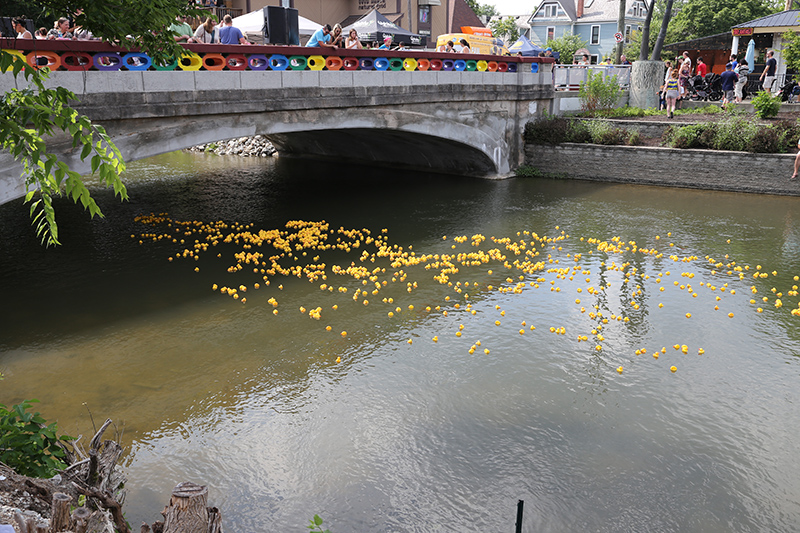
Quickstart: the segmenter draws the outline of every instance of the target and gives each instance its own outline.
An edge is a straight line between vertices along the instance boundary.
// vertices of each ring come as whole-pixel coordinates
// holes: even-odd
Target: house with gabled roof
[[[529,40],[545,48],[547,40],[558,38],[566,34],[578,35],[589,44],[585,47],[589,50],[592,64],[601,61],[603,57],[613,55],[616,44],[617,21],[619,13],[619,0],[543,0],[528,21],[530,28]],[[650,0],[626,0],[624,41],[629,43],[632,31],[639,31],[644,22]]]

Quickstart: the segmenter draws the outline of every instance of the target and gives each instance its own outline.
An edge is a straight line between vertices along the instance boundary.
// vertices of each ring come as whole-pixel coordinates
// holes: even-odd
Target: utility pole
[[[409,31],[413,33],[413,29],[412,25],[413,21],[412,14],[412,0],[408,0],[407,4],[408,6],[408,27]]]
[[[626,0],[619,0],[619,7],[618,26],[617,31],[623,35],[623,40],[616,45],[615,60],[614,64],[620,64],[624,40],[625,32],[625,22]]]

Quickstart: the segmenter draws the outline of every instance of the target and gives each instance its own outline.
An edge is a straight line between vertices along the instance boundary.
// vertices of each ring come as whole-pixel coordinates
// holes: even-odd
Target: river
[[[102,188],[94,191],[107,218],[93,221],[68,201],[57,202],[62,246],[45,251],[38,243],[20,202],[0,206],[0,288],[0,370],[5,375],[0,400],[7,405],[37,397],[37,409],[66,433],[88,439],[95,424],[111,416],[128,451],[123,463],[129,477],[126,515],[133,527],[156,520],[176,482],[191,481],[209,485],[209,503],[220,507],[227,532],[302,531],[316,513],[333,532],[513,531],[517,500],[525,500],[524,531],[788,531],[800,529],[800,317],[795,316],[800,270],[800,198],[538,179],[483,180],[281,159],[263,161],[177,152],[130,165],[126,179],[131,200],[121,204]]]

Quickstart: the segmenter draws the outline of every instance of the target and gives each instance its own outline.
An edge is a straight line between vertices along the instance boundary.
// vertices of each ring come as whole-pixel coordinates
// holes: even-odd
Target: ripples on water
[[[547,180],[484,181],[288,161],[262,162],[182,153],[131,164],[128,181],[131,202],[119,205],[106,192],[97,192],[108,218],[91,222],[68,202],[58,205],[63,247],[45,252],[36,244],[23,206],[6,204],[0,211],[2,233],[0,363],[6,405],[32,396],[41,399],[40,409],[70,434],[90,433],[85,401],[97,419],[109,415],[124,426],[130,494],[126,511],[131,523],[155,520],[174,483],[187,480],[209,484],[210,501],[221,508],[230,531],[295,531],[317,512],[333,531],[513,531],[516,500],[525,499],[525,531],[782,531],[800,529],[798,450],[798,318],[789,314],[799,298],[787,295],[800,272],[798,199]],[[528,285],[540,275],[526,276],[523,294],[503,294],[486,286],[507,286],[508,271],[495,264],[461,269],[451,280],[480,284],[470,299],[477,315],[452,307],[458,294],[432,280],[435,270],[404,268],[419,288],[410,294],[392,285],[364,306],[350,298],[359,281],[329,274],[328,283],[350,288],[347,294],[321,292],[316,284],[290,277],[248,294],[246,306],[209,289],[213,283],[235,286],[259,281],[252,273],[226,274],[230,261],[203,254],[199,261],[165,261],[186,246],[137,241],[149,228],[134,222],[135,215],[166,212],[175,220],[253,223],[255,229],[282,228],[288,220],[327,221],[334,228],[388,229],[389,242],[423,253],[450,253],[455,235],[518,238],[517,231],[571,237],[543,248],[564,266],[576,264],[592,273],[567,280],[546,272],[538,290]],[[606,256],[581,238],[613,238],[664,251],[663,257],[629,253]],[[632,321],[603,324],[600,353],[588,314],[596,302],[606,315],[629,315]],[[741,282],[705,261],[704,256],[752,267]],[[600,267],[630,260],[642,277],[624,285],[621,272]],[[357,261],[360,251],[325,254],[329,266]],[[324,308],[319,323],[297,312],[297,308]],[[750,275],[758,264],[777,275],[755,280]],[[585,291],[602,279],[612,286],[594,296]],[[776,309],[771,287],[783,293],[784,308]],[[277,297],[281,313],[274,317],[268,297]],[[726,293],[699,285],[701,281],[718,287],[729,281]],[[669,254],[700,259],[686,263],[668,259]],[[696,299],[672,283],[694,286]],[[219,246],[228,258],[242,247]],[[397,304],[404,310],[390,320],[386,313]],[[686,356],[671,347],[675,343],[689,346]],[[482,344],[472,356],[467,352],[476,339]],[[389,294],[397,301],[392,306],[379,301]],[[423,309],[440,305],[449,315]],[[666,346],[658,361],[650,354]]]

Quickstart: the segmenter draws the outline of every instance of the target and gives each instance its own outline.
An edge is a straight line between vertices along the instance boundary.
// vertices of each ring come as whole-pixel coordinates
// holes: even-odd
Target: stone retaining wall
[[[754,193],[800,196],[800,179],[791,182],[794,154],[755,154],[742,152],[678,149],[655,147],[606,146],[588,144],[564,143],[556,146],[526,144],[525,149],[525,163],[544,172],[558,175],[566,173],[568,178],[607,182],[614,182]]]
[[[594,121],[600,121],[609,123],[613,127],[623,128],[629,131],[638,131],[642,137],[661,138],[665,129],[670,126],[683,126],[691,124],[687,123],[660,121],[648,121],[605,118],[601,119],[584,118],[575,120]]]

